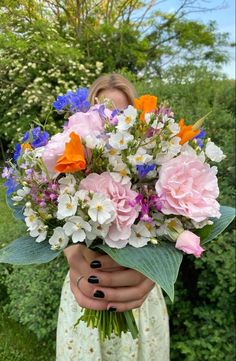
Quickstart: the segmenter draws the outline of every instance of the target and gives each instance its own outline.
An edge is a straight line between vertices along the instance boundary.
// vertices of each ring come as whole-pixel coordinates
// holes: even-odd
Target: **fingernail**
[[[115,312],[116,310],[116,308],[114,307],[109,307],[108,310],[109,311]]]
[[[102,291],[98,290],[94,293],[94,297],[99,298],[104,298],[104,293]]]
[[[88,282],[90,283],[94,283],[93,284],[99,283],[99,279],[95,276],[91,276],[88,278]]]
[[[91,268],[100,268],[101,266],[101,262],[97,260],[95,260],[91,262],[90,265]]]

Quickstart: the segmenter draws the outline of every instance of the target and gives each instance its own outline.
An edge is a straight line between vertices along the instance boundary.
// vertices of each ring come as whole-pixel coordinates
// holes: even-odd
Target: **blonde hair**
[[[119,74],[115,73],[111,73],[111,74],[102,75],[94,81],[90,87],[88,100],[89,100],[91,104],[95,104],[96,103],[96,99],[99,95],[100,92],[104,90],[110,89],[114,90],[115,89],[122,91],[126,96],[129,103],[129,104],[133,104],[133,101],[135,97],[137,97],[136,91],[133,85],[123,76]]]

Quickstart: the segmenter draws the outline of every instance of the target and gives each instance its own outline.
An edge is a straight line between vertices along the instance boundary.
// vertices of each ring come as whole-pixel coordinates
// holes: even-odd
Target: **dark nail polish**
[[[104,293],[102,291],[98,290],[94,293],[94,297],[99,298],[104,298]]]
[[[101,262],[97,260],[95,260],[91,262],[90,265],[91,268],[100,268],[101,266]]]
[[[110,311],[115,312],[116,310],[116,308],[114,307],[109,307],[108,311]]]
[[[99,283],[99,279],[95,276],[91,276],[88,278],[88,282],[94,284]]]

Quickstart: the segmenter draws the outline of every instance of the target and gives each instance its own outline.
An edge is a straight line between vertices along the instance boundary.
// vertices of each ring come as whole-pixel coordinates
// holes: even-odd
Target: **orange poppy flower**
[[[84,170],[86,167],[86,161],[84,156],[84,152],[83,148],[79,135],[73,132],[71,132],[70,136],[71,140],[65,145],[65,149],[64,153],[58,160],[55,167],[55,170],[61,173],[72,173],[80,170]]]
[[[145,114],[154,111],[157,107],[157,97],[150,95],[146,94],[148,95],[144,95],[139,98],[135,98],[134,101],[134,106],[137,110],[141,110],[142,112],[140,118],[141,122],[145,120]]]
[[[178,143],[182,145],[188,141],[192,139],[201,132],[200,131],[199,129],[194,130],[192,125],[185,125],[184,122],[184,118],[180,119],[179,124],[180,130],[178,134],[176,134],[176,136],[181,138],[181,141]]]

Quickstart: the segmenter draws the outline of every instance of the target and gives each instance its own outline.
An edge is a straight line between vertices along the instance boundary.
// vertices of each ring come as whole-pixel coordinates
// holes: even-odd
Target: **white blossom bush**
[[[8,144],[18,140],[31,124],[41,124],[45,126],[45,129],[51,133],[55,133],[61,123],[57,114],[52,112],[51,105],[57,96],[64,93],[68,90],[74,91],[77,87],[88,87],[92,82],[101,72],[103,66],[101,62],[96,62],[93,64],[87,62],[80,49],[80,45],[73,40],[69,35],[61,36],[53,27],[49,28],[39,24],[37,29],[33,28],[28,30],[22,35],[22,31],[14,34],[10,33],[0,34],[0,40],[1,54],[0,61],[0,99],[1,103],[0,112],[0,137],[4,143]]]

